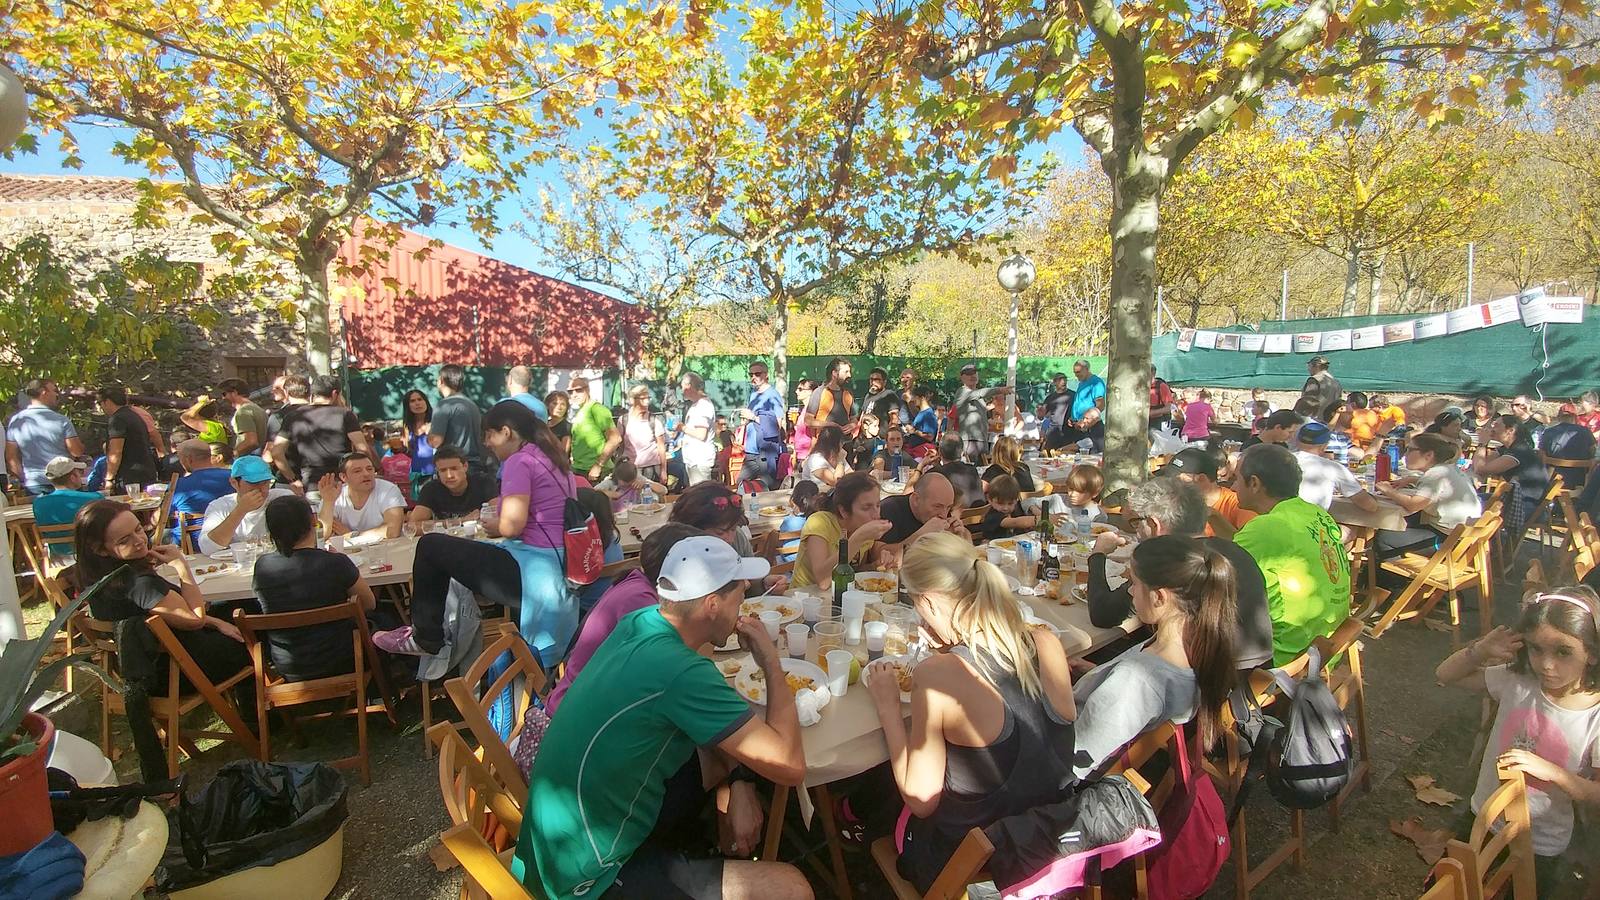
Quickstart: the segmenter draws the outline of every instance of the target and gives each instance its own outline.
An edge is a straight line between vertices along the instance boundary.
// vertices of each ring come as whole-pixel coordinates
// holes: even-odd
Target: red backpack
[[[1161,845],[1149,852],[1149,896],[1154,900],[1189,900],[1203,896],[1213,883],[1230,854],[1231,844],[1224,807],[1211,779],[1200,770],[1198,739],[1193,753],[1189,751],[1186,727],[1176,727],[1177,775],[1174,790],[1158,814],[1163,840]]]

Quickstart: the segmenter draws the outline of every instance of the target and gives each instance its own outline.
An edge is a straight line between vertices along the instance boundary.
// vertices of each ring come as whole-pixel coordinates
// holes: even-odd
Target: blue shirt
[[[1076,388],[1070,414],[1072,420],[1081,420],[1092,409],[1096,407],[1096,401],[1105,399],[1107,395],[1107,389],[1104,380],[1098,376],[1091,374],[1088,378],[1080,382]]]
[[[747,425],[744,431],[744,451],[753,454],[761,451],[763,444],[772,445],[768,448],[776,451],[781,441],[781,430],[778,423],[784,412],[782,398],[770,384],[757,391],[753,390],[746,406],[756,417],[756,421]]]
[[[78,436],[75,427],[66,416],[44,405],[30,405],[17,413],[6,426],[5,440],[19,448],[26,487],[35,493],[42,493],[51,486],[43,470],[52,458],[69,455],[65,441]]]
[[[168,523],[173,543],[182,545],[176,526],[178,513],[203,514],[210,503],[218,497],[236,492],[229,479],[230,469],[218,467],[198,470],[180,477],[176,482],[171,510],[172,515]]]
[[[912,423],[915,430],[925,435],[930,440],[937,439],[939,427],[939,419],[937,414],[931,406],[921,410],[917,413]]]
[[[529,409],[539,420],[547,422],[549,417],[548,410],[543,401],[531,393],[520,393],[506,398],[520,403]]]
[[[72,522],[80,508],[95,500],[104,499],[99,492],[64,489],[57,489],[34,498],[33,505],[35,523],[42,526],[67,524]],[[49,548],[52,554],[66,554],[72,551],[72,539],[50,542]]]

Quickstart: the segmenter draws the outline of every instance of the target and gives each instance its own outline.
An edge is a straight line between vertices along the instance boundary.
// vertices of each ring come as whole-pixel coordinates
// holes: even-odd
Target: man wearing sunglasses
[[[739,486],[755,481],[765,490],[773,490],[777,483],[777,462],[784,448],[784,435],[781,423],[785,412],[782,398],[768,380],[769,370],[765,362],[757,360],[751,363],[748,372],[751,389],[746,407],[738,411],[742,420],[744,459],[738,478]]]

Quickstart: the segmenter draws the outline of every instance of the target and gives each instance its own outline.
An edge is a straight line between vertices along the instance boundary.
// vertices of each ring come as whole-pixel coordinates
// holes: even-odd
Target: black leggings
[[[414,639],[419,646],[431,653],[437,652],[444,644],[443,624],[450,581],[455,580],[474,593],[509,609],[519,609],[522,601],[522,574],[516,559],[508,552],[492,544],[430,532],[420,537],[415,550],[411,614]]]
[[[1414,513],[1406,518],[1407,528],[1401,531],[1383,530],[1377,531],[1374,540],[1376,555],[1380,561],[1387,560],[1408,551],[1413,550],[1431,555],[1442,537],[1439,532],[1420,524],[1420,513]]]

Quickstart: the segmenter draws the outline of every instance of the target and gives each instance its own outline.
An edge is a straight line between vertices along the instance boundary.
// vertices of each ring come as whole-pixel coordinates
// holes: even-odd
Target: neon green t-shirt
[[[1351,577],[1348,555],[1342,542],[1339,526],[1324,509],[1295,497],[1280,501],[1272,510],[1249,521],[1235,534],[1234,541],[1255,559],[1265,577],[1269,612],[1273,629],[1274,665],[1283,666],[1305,651],[1316,637],[1331,635],[1350,614]]]
[[[595,464],[604,448],[608,432],[615,427],[613,415],[602,403],[591,401],[571,416],[571,454],[574,472],[584,476]],[[608,459],[601,476],[610,470],[610,463]]]
[[[742,727],[753,715],[752,707],[727,683],[713,662],[691,649],[655,605],[625,615],[573,682],[542,739],[529,775],[529,796],[511,870],[524,884],[538,884],[552,900],[601,896],[656,824],[668,780],[691,758],[696,747],[714,747]]]

